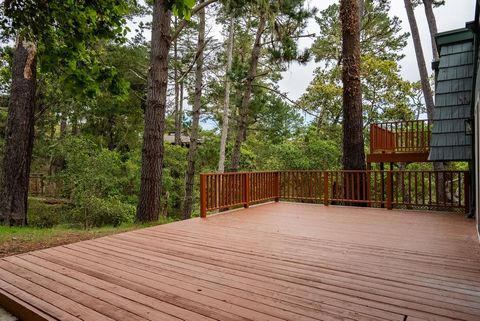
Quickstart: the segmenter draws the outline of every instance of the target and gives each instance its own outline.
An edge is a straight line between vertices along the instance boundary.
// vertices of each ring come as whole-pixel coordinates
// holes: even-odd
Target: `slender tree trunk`
[[[223,111],[223,117],[221,133],[220,149],[219,156],[218,171],[223,173],[225,168],[225,157],[226,147],[228,135],[229,126],[230,98],[230,91],[231,85],[230,78],[230,74],[232,67],[233,53],[234,31],[234,19],[233,16],[230,20],[229,32],[228,36],[227,49],[227,62],[225,78],[225,91]]]
[[[142,164],[141,183],[139,199],[136,216],[136,221],[145,222],[158,220],[160,211],[160,202],[164,145],[164,132],[167,88],[168,76],[168,55],[171,41],[170,28],[170,23],[171,13],[168,9],[167,4],[167,0],[158,0],[154,2],[153,13],[150,64],[148,79],[147,101],[145,111],[145,123],[142,153]]]
[[[181,123],[182,118],[180,112],[180,103],[179,99],[180,85],[178,81],[178,48],[177,39],[175,39],[174,44],[174,77],[175,85],[174,83],[175,101],[175,126],[174,141],[176,145],[181,145],[181,135],[182,121]],[[176,29],[177,23],[177,19],[175,16],[174,21],[174,25]]]
[[[0,209],[0,224],[11,225],[27,225],[27,211],[29,179],[34,137],[34,123],[36,80],[36,66],[37,62],[36,45],[19,37],[16,44],[13,60],[12,81],[7,123],[5,137],[5,147],[1,180]]]
[[[185,83],[181,82],[179,88],[180,88],[179,101],[179,113],[178,117],[179,121],[179,127],[178,131],[180,135],[180,145],[181,143],[181,138],[183,126],[184,112],[184,107],[183,109],[184,101],[184,84]]]
[[[205,9],[201,9],[199,12],[199,19],[197,53],[195,77],[195,90],[194,105],[192,111],[192,124],[188,157],[188,162],[185,181],[185,193],[182,212],[183,219],[188,219],[191,217],[193,192],[194,188],[195,164],[197,149],[197,142],[199,129],[200,113],[202,102],[203,78],[204,49],[205,45]],[[201,0],[200,4],[205,1]]]
[[[435,37],[435,36],[438,32],[436,20],[433,10],[433,0],[423,0],[425,12],[429,28],[431,39],[432,51],[434,60],[438,60],[439,56],[436,44]]]
[[[434,104],[431,88],[430,85],[429,76],[427,70],[421,42],[418,28],[411,0],[404,0],[404,2],[411,31],[413,41],[414,45],[415,51],[422,87],[422,89],[427,109],[428,118],[433,120]]]
[[[365,1],[363,0],[358,0],[359,9],[358,12],[360,27],[360,31],[362,28],[362,23],[365,7]]]
[[[248,115],[253,87],[253,83],[255,80],[257,73],[257,68],[261,50],[261,38],[266,26],[266,20],[263,14],[260,14],[259,23],[254,44],[252,49],[248,74],[245,84],[244,93],[241,100],[241,105],[239,111],[239,124],[233,152],[232,155],[232,166],[231,164],[232,171],[238,171],[240,163],[241,151],[241,146],[244,141],[245,142],[248,122]]]
[[[365,170],[365,158],[363,130],[362,95],[361,91],[360,66],[361,62],[360,51],[360,23],[358,11],[359,9],[357,0],[341,0],[340,5],[340,15],[342,26],[342,31],[343,43],[342,47],[343,65],[342,75],[343,87],[343,167],[347,170]]]
[[[404,0],[407,15],[409,22],[417,60],[423,93],[427,109],[427,116],[429,120],[433,120],[434,110],[434,102],[429,77],[426,66],[424,55],[417,24],[411,0]],[[443,174],[438,175],[437,188],[439,197],[439,201],[442,202],[444,198],[444,191],[443,187],[444,179]],[[444,164],[441,162],[434,162],[433,166],[435,170],[444,170]],[[430,19],[427,15],[427,19],[429,24],[430,31],[432,34],[432,28]],[[433,49],[434,53],[435,54],[436,50],[436,45]],[[425,2],[425,9],[427,13],[427,5]],[[432,10],[433,21],[435,21]],[[435,24],[435,30],[436,28],[436,22]]]
[[[61,115],[60,126],[60,138],[62,139],[66,137],[67,133],[67,118],[65,114],[66,113],[62,113]]]

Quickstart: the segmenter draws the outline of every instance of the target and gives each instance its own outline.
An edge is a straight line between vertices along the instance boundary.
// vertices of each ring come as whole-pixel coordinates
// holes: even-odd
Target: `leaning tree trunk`
[[[431,41],[433,57],[434,61],[439,59],[439,55],[436,44],[435,37],[438,32],[436,20],[435,16],[433,12],[433,0],[423,0],[425,12],[429,28]]]
[[[195,78],[195,92],[194,103],[192,111],[192,125],[190,137],[190,143],[188,157],[188,162],[185,181],[185,193],[182,211],[183,220],[191,217],[193,192],[194,188],[195,163],[197,151],[197,142],[199,129],[200,111],[202,103],[203,72],[205,37],[205,9],[201,9],[199,12],[199,22],[196,65]],[[204,2],[201,0],[200,4]]]
[[[411,31],[413,41],[414,45],[417,62],[422,86],[422,90],[424,97],[427,109],[428,118],[433,120],[434,104],[433,97],[430,85],[429,76],[427,70],[418,28],[411,0],[404,0],[404,2]]]
[[[239,123],[234,147],[232,155],[232,166],[231,164],[232,171],[238,171],[240,163],[241,151],[241,144],[245,141],[246,137],[248,121],[248,114],[254,82],[257,74],[257,68],[261,50],[261,40],[266,24],[266,20],[264,15],[260,15],[258,27],[254,44],[252,49],[249,69],[247,77],[239,111]]]
[[[429,120],[433,120],[434,112],[434,102],[425,60],[417,24],[411,0],[404,0],[407,15],[409,22],[414,45],[419,72],[421,81],[422,89],[427,109],[427,116]],[[440,174],[436,183],[439,197],[438,201],[443,202],[445,193],[443,188],[444,178],[442,174]],[[435,170],[443,170],[445,165],[441,162],[434,162],[433,166]]]
[[[225,88],[222,125],[221,134],[220,147],[218,169],[219,173],[223,173],[225,168],[225,156],[227,140],[228,136],[229,124],[230,100],[230,91],[231,85],[230,78],[230,74],[232,66],[233,54],[234,30],[234,19],[233,16],[230,20],[229,32],[227,46],[227,63],[225,77]]]
[[[343,87],[343,167],[347,170],[361,170],[365,169],[365,159],[363,131],[362,95],[361,90],[360,67],[361,62],[360,55],[360,22],[358,12],[359,8],[357,0],[342,0],[340,3],[340,15],[342,26],[342,35],[343,43],[342,47],[343,65],[342,75]]]
[[[436,20],[433,10],[433,0],[423,0],[425,11],[426,16],[429,28],[432,48],[432,53],[434,61],[439,60],[439,55],[435,39],[435,37],[438,32]],[[443,162],[434,162],[433,165],[435,170],[444,170],[445,166]],[[443,185],[444,180],[443,175],[439,175],[439,185]],[[429,114],[429,119],[432,119],[433,113]],[[443,197],[443,191],[438,194]]]
[[[34,123],[36,80],[36,66],[37,62],[36,45],[19,37],[16,44],[13,60],[12,81],[7,123],[5,137],[5,146],[1,180],[2,184],[0,198],[0,224],[11,225],[27,225],[27,210],[29,179],[34,137]]]
[[[142,162],[141,183],[139,199],[136,216],[136,220],[142,222],[146,222],[158,220],[160,211],[160,202],[163,158],[164,150],[164,133],[168,72],[169,49],[171,41],[170,28],[170,23],[171,13],[168,9],[168,0],[157,0],[154,4],[153,13],[150,63],[148,79],[147,100],[145,111],[145,122],[142,153]]]

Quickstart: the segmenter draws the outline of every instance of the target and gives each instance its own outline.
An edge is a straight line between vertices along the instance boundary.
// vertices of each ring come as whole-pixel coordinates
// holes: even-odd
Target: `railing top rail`
[[[200,174],[209,176],[214,175],[236,175],[240,174],[265,173],[276,173],[280,171],[271,170],[269,171],[247,171],[229,172],[205,172]]]
[[[424,120],[409,120],[395,121],[391,121],[381,122],[371,123],[370,126],[381,125],[399,124],[404,123],[402,124],[409,123],[430,123],[433,121],[426,119]]]
[[[415,172],[420,173],[418,172],[429,173],[453,173],[464,172],[468,173],[468,170],[433,170],[423,169],[389,170],[341,170],[343,169],[335,170],[298,170],[292,169],[294,170],[283,170],[261,171],[250,171],[230,172],[226,172],[222,173],[218,172],[209,172],[201,173],[201,175],[205,175],[209,176],[216,175],[228,175],[251,174],[274,173],[290,172],[313,173],[330,172],[347,173],[357,173],[388,172],[392,171],[393,172],[402,172],[406,173],[410,172],[414,173]]]

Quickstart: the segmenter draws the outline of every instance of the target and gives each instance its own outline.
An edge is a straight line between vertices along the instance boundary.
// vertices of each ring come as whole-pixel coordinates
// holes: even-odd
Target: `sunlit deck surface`
[[[286,203],[273,203],[210,216],[206,219],[194,219],[0,259],[0,302],[29,320],[299,320],[480,320],[480,250],[473,221],[456,214],[413,212]]]

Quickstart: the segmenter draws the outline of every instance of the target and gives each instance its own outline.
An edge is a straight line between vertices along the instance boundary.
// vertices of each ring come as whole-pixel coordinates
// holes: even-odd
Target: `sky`
[[[434,9],[437,22],[438,31],[441,32],[464,27],[466,22],[474,20],[475,0],[446,0],[445,6]],[[281,91],[288,94],[289,97],[294,100],[300,97],[305,91],[313,77],[313,72],[315,68],[315,63],[311,62],[306,65],[292,64],[289,69],[283,73],[283,78],[279,84]],[[407,47],[404,50],[405,58],[401,61],[402,73],[403,77],[411,81],[415,81],[420,80],[412,40],[410,36]],[[432,59],[432,52],[428,26],[425,16],[423,7],[421,6],[416,8],[415,13],[422,40],[422,45],[428,68]],[[410,31],[403,0],[391,0],[391,15],[399,17],[402,22],[402,26],[405,31]],[[309,0],[310,7],[315,7],[321,10],[325,9],[331,4],[338,2],[334,0]],[[318,33],[318,27],[313,19],[309,24],[308,29],[305,33]],[[300,46],[305,47],[309,46],[313,41],[313,39],[301,39]]]

